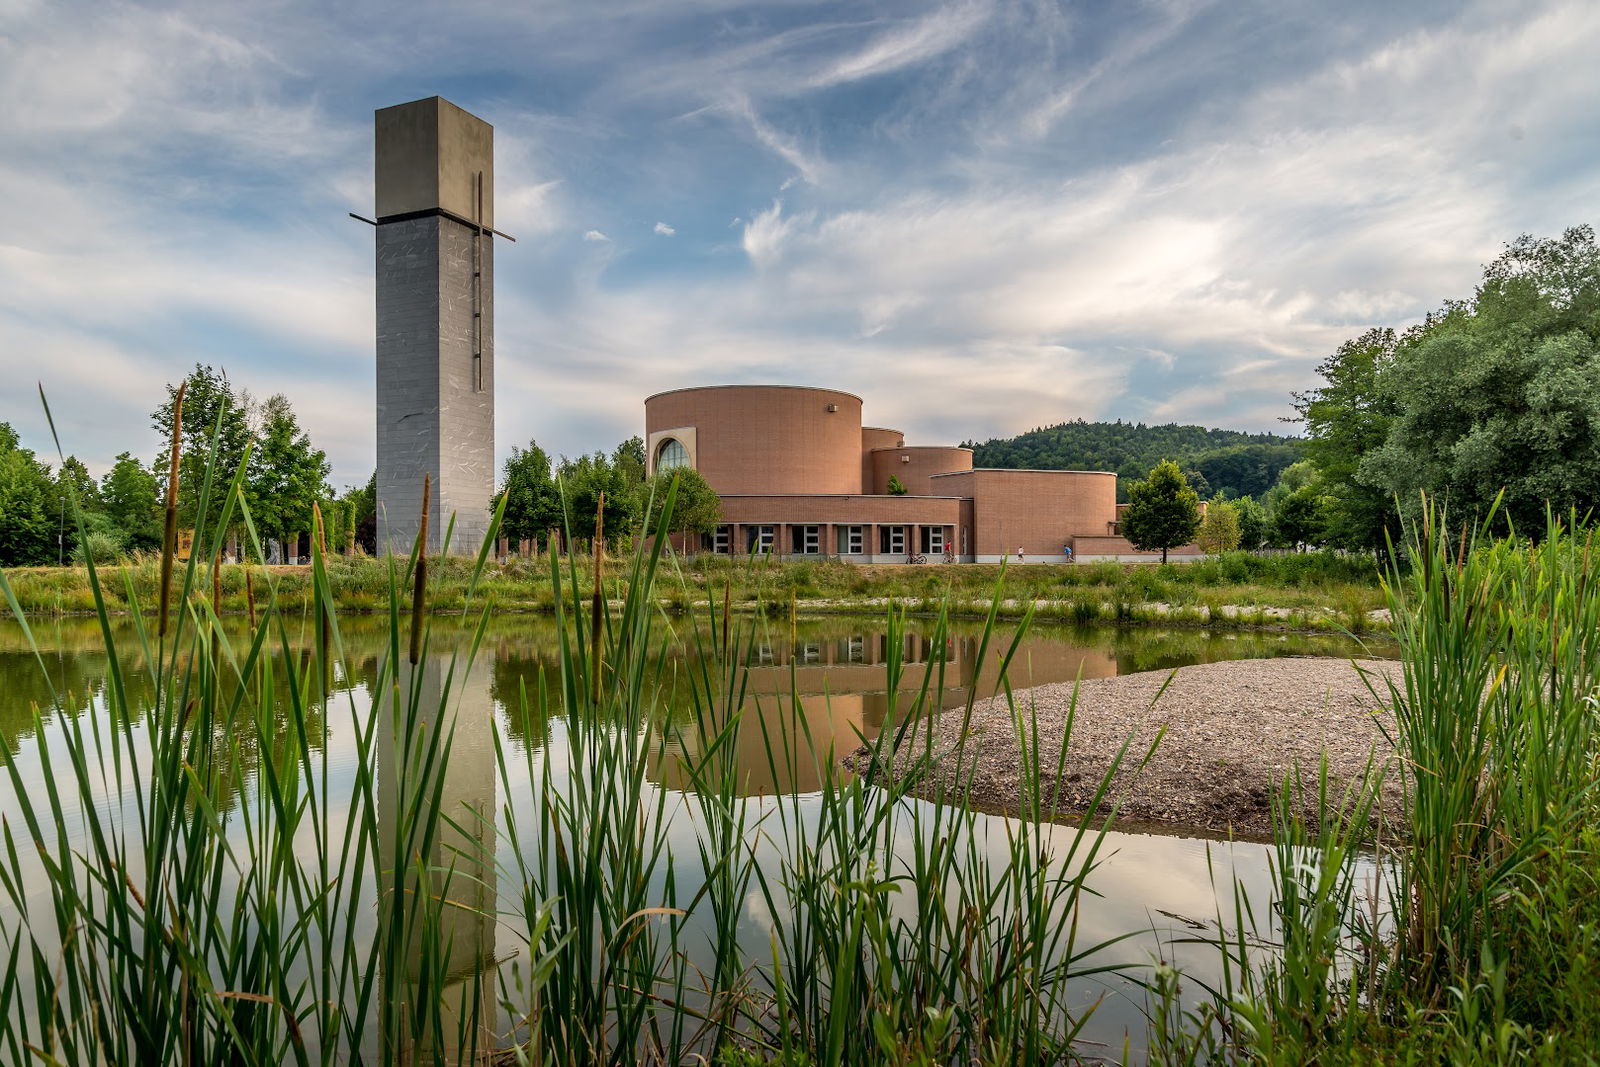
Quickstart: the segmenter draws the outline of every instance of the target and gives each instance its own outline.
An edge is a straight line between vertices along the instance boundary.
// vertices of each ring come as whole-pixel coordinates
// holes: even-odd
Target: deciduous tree
[[[1188,485],[1177,463],[1167,460],[1157,464],[1146,479],[1129,487],[1129,501],[1120,521],[1123,535],[1140,551],[1161,551],[1163,563],[1167,562],[1169,549],[1190,543],[1198,531],[1200,523],[1197,494]]]
[[[1241,536],[1238,511],[1232,503],[1214,501],[1208,505],[1195,541],[1204,552],[1215,555],[1231,551],[1239,546]]]

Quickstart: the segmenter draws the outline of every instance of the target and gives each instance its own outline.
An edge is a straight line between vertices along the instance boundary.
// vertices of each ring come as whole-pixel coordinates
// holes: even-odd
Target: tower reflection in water
[[[427,746],[414,744],[402,796],[400,769],[406,757],[406,696],[397,711],[390,693],[380,703],[379,738],[379,859],[382,872],[394,871],[397,860],[414,871],[426,869],[427,891],[443,901],[436,928],[412,931],[409,943],[395,947],[403,962],[403,980],[393,983],[394,1059],[400,1063],[444,1061],[451,1064],[476,1062],[493,1046],[495,1011],[494,967],[496,922],[495,829],[498,778],[493,737],[494,717],[489,665],[481,659],[468,670],[464,651],[428,654],[415,668],[402,661],[397,677],[403,695],[415,687],[418,729],[441,732],[449,743],[448,758],[433,762],[416,754]],[[409,831],[404,814],[408,796],[413,804],[436,805],[440,815],[432,841]],[[412,875],[404,883],[411,893],[422,879]],[[393,876],[385,873],[385,886],[394,886]]]
[[[825,776],[846,775],[836,760],[873,738],[912,706],[926,681],[930,706],[942,709],[964,706],[973,690],[980,701],[997,694],[1005,645],[992,642],[980,660],[981,639],[974,635],[951,635],[938,642],[925,634],[904,634],[897,640],[901,671],[892,708],[889,693],[891,640],[888,634],[867,632],[844,636],[753,644],[735,758],[742,769],[743,792],[749,796],[806,793],[820,789]],[[1117,662],[1109,650],[1039,643],[1013,662],[1007,676],[1013,689],[1117,675]],[[675,720],[665,728],[650,777],[668,788],[687,789],[692,785],[685,767],[723,723],[700,725]]]

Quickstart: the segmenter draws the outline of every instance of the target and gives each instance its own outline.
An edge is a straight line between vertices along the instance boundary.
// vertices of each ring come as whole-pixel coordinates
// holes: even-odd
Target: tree
[[[56,562],[58,551],[56,537],[60,517],[51,514],[50,506],[54,495],[47,469],[36,460],[32,451],[22,448],[19,437],[9,424],[0,423],[0,566],[33,565]]]
[[[1238,522],[1239,532],[1239,548],[1249,551],[1260,548],[1265,544],[1270,532],[1270,522],[1267,512],[1260,503],[1252,497],[1245,497],[1229,503],[1234,508]]]
[[[64,552],[67,557],[82,560],[80,549],[83,536],[92,532],[98,536],[95,560],[102,561],[110,556],[120,553],[123,543],[114,527],[101,512],[99,487],[83,463],[74,456],[67,456],[53,477],[47,511],[57,517],[57,530],[62,544],[57,553]],[[84,524],[82,532],[79,527],[80,517]]]
[[[376,471],[367,484],[359,488],[347,488],[345,498],[350,506],[351,535],[353,543],[369,553],[376,553]]]
[[[1196,538],[1197,545],[1206,553],[1216,555],[1232,551],[1239,546],[1241,536],[1238,510],[1233,504],[1214,500],[1208,506]]]
[[[247,393],[235,390],[222,371],[197,363],[187,380],[182,423],[182,451],[178,508],[179,525],[209,533],[222,514],[226,487],[237,472],[253,440],[250,422],[252,402]],[[178,387],[167,385],[168,400],[153,412],[150,419],[170,447],[173,406]],[[213,488],[206,515],[198,515],[206,468],[213,467]],[[159,471],[167,470],[168,454],[165,447],[154,465]]]
[[[551,474],[551,464],[547,454],[531,439],[526,450],[514,446],[504,466],[502,488],[491,502],[491,509],[498,508],[502,497],[506,499],[502,527],[505,536],[515,541],[528,540],[539,541],[562,522],[561,497]]]
[[[1166,460],[1157,464],[1146,479],[1129,486],[1129,501],[1121,519],[1122,534],[1140,551],[1161,550],[1163,563],[1167,562],[1169,548],[1191,543],[1200,527],[1198,496],[1188,485],[1181,470],[1175,462]]]
[[[1394,399],[1379,388],[1380,380],[1394,364],[1401,347],[1415,341],[1421,332],[1413,330],[1399,339],[1392,329],[1373,329],[1342,345],[1316,368],[1325,383],[1320,389],[1294,394],[1294,407],[1308,434],[1303,450],[1318,472],[1327,500],[1323,537],[1327,542],[1354,549],[1365,549],[1381,555],[1397,530],[1397,514],[1391,492],[1357,479],[1362,459],[1384,443],[1397,410]]]
[[[888,495],[902,496],[908,494],[908,489],[899,479],[897,475],[891,474],[886,485],[886,491]]]
[[[124,545],[131,550],[149,550],[159,548],[163,536],[157,477],[128,452],[118,454],[112,467],[102,478],[99,489],[102,507],[107,517],[120,534]]]
[[[1406,515],[1417,516],[1423,491],[1445,501],[1462,520],[1481,514],[1503,493],[1502,512],[1524,531],[1541,527],[1547,507],[1585,513],[1600,504],[1600,250],[1590,227],[1569,228],[1558,240],[1519,237],[1488,267],[1473,300],[1450,304],[1397,348],[1391,365],[1378,371],[1377,396],[1394,410],[1381,443],[1361,456],[1354,481],[1397,498]]]
[[[1328,519],[1327,499],[1315,484],[1308,484],[1280,498],[1272,514],[1273,541],[1286,547],[1298,548],[1303,545],[1311,545],[1324,543]]]
[[[299,426],[289,401],[281,394],[275,394],[262,405],[259,444],[250,458],[246,486],[246,494],[257,530],[264,537],[284,543],[292,536],[311,532],[313,523],[312,509],[314,504],[333,495],[326,482],[330,467],[324,452],[315,448],[308,435]]]
[[[564,508],[565,521],[571,537],[578,539],[593,539],[595,533],[599,496],[605,493],[604,532],[607,540],[634,533],[637,527],[638,491],[641,483],[634,481],[633,457],[625,454],[619,456],[621,465],[601,451],[574,459],[562,458],[557,481]]]
[[[669,489],[674,479],[678,480],[678,489],[668,528],[672,532],[713,533],[721,522],[722,515],[720,499],[698,471],[688,467],[680,467],[671,470],[659,471],[648,484],[644,495],[649,507],[644,520],[646,532],[654,532]]]

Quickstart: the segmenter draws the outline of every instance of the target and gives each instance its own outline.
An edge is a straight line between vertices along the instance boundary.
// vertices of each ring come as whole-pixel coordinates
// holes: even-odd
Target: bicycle
[[[925,564],[927,560],[925,555],[917,554],[912,554],[907,557],[906,563],[916,565]]]

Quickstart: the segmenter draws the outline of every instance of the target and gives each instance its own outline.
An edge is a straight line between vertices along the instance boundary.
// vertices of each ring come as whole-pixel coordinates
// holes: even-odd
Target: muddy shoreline
[[[1398,676],[1398,662],[1301,656],[1210,663],[1016,691],[1015,704],[1025,723],[1037,725],[1037,762],[1046,796],[1055,785],[1062,738],[1076,687],[1077,708],[1061,778],[1060,815],[1082,814],[1129,736],[1134,741],[1112,780],[1110,795],[1121,819],[1259,837],[1272,831],[1271,797],[1298,765],[1307,777],[1301,808],[1309,812],[1315,803],[1317,767],[1326,754],[1333,795],[1362,776],[1370,762],[1385,771],[1379,806],[1386,825],[1399,826],[1402,798],[1395,755],[1384,731],[1394,729],[1386,679]],[[961,740],[964,709],[947,712],[933,722],[933,768],[914,792],[927,798],[953,785],[959,763],[971,782],[971,802],[987,808],[1016,811],[1023,802],[1023,762],[1012,711],[1002,697],[975,703],[963,747]],[[902,772],[927,744],[925,730],[914,744],[909,737],[891,767],[869,766],[870,753],[859,748],[844,763],[868,778]],[[1161,736],[1147,763],[1143,758]]]

